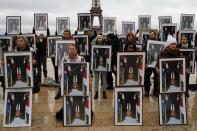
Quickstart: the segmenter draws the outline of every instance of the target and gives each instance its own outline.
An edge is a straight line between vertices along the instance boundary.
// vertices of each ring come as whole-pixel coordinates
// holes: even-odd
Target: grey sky
[[[6,29],[6,16],[22,16],[22,33],[31,32],[33,24],[34,18],[34,13],[48,13],[49,29],[50,27],[51,34],[54,34],[56,27],[55,28],[56,17],[70,17],[71,28],[72,34],[77,27],[77,13],[88,13],[91,8],[92,0],[34,0],[0,0],[0,34],[5,33]],[[138,26],[137,21],[139,15],[151,15],[151,28],[158,28],[158,16],[172,16],[172,23],[180,23],[180,13],[191,14],[196,14],[197,1],[193,0],[186,0],[188,1],[182,0],[101,0],[101,7],[103,11],[103,16],[110,17],[117,17],[117,29],[118,33],[121,33],[121,21],[136,21],[136,27]],[[197,24],[197,19],[195,19],[194,26],[196,30]]]

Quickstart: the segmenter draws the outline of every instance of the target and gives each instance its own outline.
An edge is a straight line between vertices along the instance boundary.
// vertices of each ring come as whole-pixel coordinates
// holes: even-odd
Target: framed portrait
[[[64,108],[64,126],[90,126],[92,125],[91,114],[91,96],[64,96],[63,102]]]
[[[111,33],[115,34],[116,30],[116,17],[103,17],[103,35],[111,34]]]
[[[25,88],[27,89],[6,89],[5,91],[4,108],[3,126],[4,127],[20,127],[31,126],[32,120],[32,89]]]
[[[191,30],[185,31],[187,30],[183,31],[179,31],[179,44],[181,42],[181,38],[182,36],[186,36],[187,38],[188,43],[190,43],[193,49],[195,46],[195,37],[196,31],[195,30]]]
[[[122,22],[122,35],[126,36],[128,33],[131,33],[135,34],[135,22],[123,21]]]
[[[160,93],[172,93],[177,92],[175,93],[182,92],[186,92],[186,70],[185,72],[186,67],[185,58],[163,58],[159,59],[159,66],[160,72],[159,76],[160,80]]]
[[[63,35],[64,31],[66,30],[70,30],[70,18],[68,17],[57,17],[56,20],[56,26],[57,34],[59,35]]]
[[[141,44],[136,44],[136,47],[138,51],[142,51],[143,49],[143,45]]]
[[[21,16],[6,16],[6,31],[8,35],[16,35],[21,33]]]
[[[151,16],[149,15],[139,15],[138,18],[138,29],[140,30],[144,30],[151,29]]]
[[[48,22],[48,13],[34,13],[34,25],[35,31],[44,31],[42,30],[46,31],[47,30]]]
[[[119,35],[118,37],[120,41],[120,51],[124,51],[125,46],[126,42],[126,36],[124,35]]]
[[[68,48],[70,44],[75,44],[75,40],[56,40],[56,45],[55,52],[56,50],[55,61],[55,65],[57,66],[61,63],[61,59],[66,56],[68,55]]]
[[[177,24],[175,23],[171,23],[173,24],[162,24],[161,27],[162,25],[161,32],[161,41],[167,41],[168,35],[172,35],[176,40],[177,28]]]
[[[117,70],[116,85],[119,86],[143,86],[144,84],[144,78],[145,66],[146,52],[118,52],[117,55]]]
[[[157,63],[158,59],[159,58],[162,51],[165,46],[165,42],[152,40],[148,40],[147,47],[147,61],[148,67],[156,68],[155,67]]]
[[[194,26],[194,24],[195,14],[181,14],[180,21],[180,30],[193,30]]]
[[[160,121],[160,125],[183,125],[187,124],[186,108],[185,95],[184,93],[175,93],[173,94],[160,94],[159,97],[159,109]]]
[[[161,31],[162,26],[160,25],[165,24],[171,24],[172,22],[172,16],[160,16],[158,17],[159,23],[159,28]]]
[[[180,49],[180,50],[182,53],[184,57],[185,55],[188,59],[189,60],[187,64],[188,64],[189,72],[187,73],[194,74],[195,72],[195,49]]]
[[[0,47],[2,47],[2,51],[12,51],[13,49],[13,40],[12,36],[0,36]]]
[[[126,125],[142,125],[142,87],[138,88],[140,87],[125,88],[123,87],[121,88],[115,88],[115,112],[115,125],[123,126]]]
[[[63,95],[72,96],[88,96],[89,94],[89,63],[85,62],[75,63],[77,62],[65,62],[63,65],[61,84],[61,91],[63,97]]]
[[[52,58],[50,57],[55,57],[55,50],[56,42],[57,40],[61,40],[63,38],[60,36],[51,36],[47,37],[47,57]]]
[[[139,30],[139,34],[138,41],[143,45],[147,42],[150,36],[150,32],[153,31],[157,34],[155,35],[158,36],[158,30],[156,29],[151,29],[147,30]],[[156,38],[157,38],[157,37],[156,36]]]
[[[26,38],[27,38],[29,43],[28,44],[29,47],[36,48],[36,43],[35,34],[22,34],[24,35],[20,35],[22,36]]]
[[[78,25],[79,31],[88,31],[92,28],[91,19],[91,14],[89,13],[79,13],[78,16]]]
[[[0,76],[4,76],[4,70],[2,62],[3,56],[2,47],[0,47]]]
[[[89,51],[89,47],[88,43],[89,43],[88,39],[88,35],[74,35],[73,38],[75,40],[76,48],[77,46],[77,51],[80,56],[85,56],[89,54],[88,51]]]
[[[112,50],[111,52],[112,48],[111,50],[112,47],[107,45],[93,45],[92,47],[91,62],[91,70],[94,71],[110,71],[111,69],[111,54]]]
[[[6,88],[23,88],[32,87],[33,89],[33,74],[32,57],[32,52],[13,52],[9,53],[4,53],[4,57],[5,79],[5,84]]]

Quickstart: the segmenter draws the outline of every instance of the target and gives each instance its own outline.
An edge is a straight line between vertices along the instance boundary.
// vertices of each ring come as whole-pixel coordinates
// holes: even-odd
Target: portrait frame
[[[3,56],[2,47],[0,47],[0,76],[4,76],[4,66],[3,68],[4,65],[2,63]]]
[[[14,88],[12,89],[21,88],[33,88],[34,86],[33,72],[32,57],[32,52],[5,52],[4,55],[4,60],[5,78],[5,87],[8,88]],[[17,68],[13,68],[16,66],[17,66]],[[12,77],[13,75],[17,77]]]
[[[9,35],[17,35],[21,33],[21,16],[6,16],[6,33]],[[12,24],[12,29],[11,27]],[[16,22],[13,22],[14,21]],[[14,28],[16,29],[13,29]]]
[[[178,36],[179,39],[178,40],[180,44],[182,35],[186,35],[188,42],[189,43],[190,42],[194,49],[195,43],[195,37],[196,31],[194,30],[183,30],[185,31],[182,30],[180,31],[179,32],[179,38]],[[192,36],[191,37],[191,35],[192,35]]]
[[[159,82],[160,90],[159,88],[160,93],[185,93],[186,91],[186,70],[185,72],[186,66],[186,62],[185,57],[179,58],[160,58],[159,61],[159,68],[160,72],[159,77]]]
[[[12,36],[0,36],[0,44],[1,48],[2,46],[6,48],[2,48],[2,51],[12,51],[13,49],[13,40]]]
[[[146,43],[150,35],[150,32],[153,31],[156,33],[156,38],[157,40],[158,33],[158,29],[151,29],[147,30],[139,30],[139,35],[138,39],[139,43],[141,43],[143,45]]]
[[[64,108],[63,109],[64,113],[63,113],[64,115],[63,126],[68,127],[78,127],[91,126],[92,124],[91,112],[92,110],[92,104],[91,95],[87,96],[66,96],[66,94],[63,98],[63,104]],[[84,118],[82,119],[85,119],[86,123],[82,122],[82,120],[80,120],[80,109],[81,111],[83,116],[84,114]],[[75,121],[75,118],[74,120],[71,125],[70,123],[68,126],[67,122],[68,123],[72,122],[73,116],[75,117],[79,117],[78,121]],[[74,109],[75,114],[73,115],[73,109],[71,108],[75,108]],[[79,124],[76,123],[76,122],[81,123]],[[69,106],[69,102],[71,103]],[[69,101],[66,100],[70,99],[69,100]],[[83,101],[84,98],[84,103]],[[84,109],[83,107],[84,105]],[[75,122],[76,124],[74,124]],[[83,108],[80,108],[81,107]],[[70,115],[67,115],[68,114]]]
[[[76,48],[77,46],[77,51],[80,56],[85,56],[89,55],[89,42],[88,35],[74,35],[73,38],[75,40]],[[79,42],[80,39],[80,42],[82,38],[82,43]],[[79,46],[82,45],[82,47]],[[85,43],[84,41],[85,38]],[[79,51],[82,50],[84,51]]]
[[[138,51],[142,51],[143,49],[143,45],[141,44],[136,44],[136,47]]]
[[[116,34],[116,17],[103,17],[102,25],[103,29],[102,27],[103,33],[103,35],[107,35],[112,33],[115,34]],[[108,27],[112,30],[110,32],[109,29],[106,28]],[[111,24],[107,24],[110,22],[111,22]]]
[[[115,105],[114,109],[115,117],[115,121],[114,119],[115,126],[142,126],[143,124],[143,104],[143,91],[142,87],[135,87],[129,88],[121,87],[119,88],[115,88]],[[128,99],[128,97],[132,97],[133,98],[131,102],[131,99]],[[130,113],[129,116],[127,116],[127,113]],[[139,122],[134,122],[135,120]],[[126,107],[126,112],[125,110]],[[134,112],[133,114],[131,113]],[[131,117],[133,116],[134,118]],[[125,118],[124,120],[122,119]],[[129,111],[130,109],[130,112]],[[135,111],[132,111],[133,110]]]
[[[61,88],[61,95],[64,96],[64,95],[69,96],[88,96],[89,94],[89,80],[90,82],[88,75],[89,77],[89,63],[85,62],[64,62],[62,67]],[[77,87],[81,87],[80,90],[78,89],[74,89],[74,85],[77,88]],[[69,91],[69,90],[71,86],[71,91]]]
[[[56,41],[56,40],[60,40],[63,38],[60,36],[48,36],[47,39],[47,57],[50,58],[54,58],[55,56]]]
[[[55,49],[56,53],[55,58],[55,65],[58,66],[61,62],[61,60],[63,57],[68,55],[68,48],[70,44],[75,44],[75,40],[56,40],[56,44]],[[58,50],[59,48],[59,52]],[[62,54],[63,53],[65,54]]]
[[[23,34],[20,36],[22,36],[28,39],[29,43],[28,42],[28,46],[34,48],[35,50],[36,46],[36,41],[35,34]],[[31,45],[30,43],[31,41]]]
[[[161,31],[162,26],[160,25],[165,24],[171,24],[172,22],[172,16],[158,16],[159,24],[159,28]],[[170,22],[165,22],[168,20]]]
[[[91,53],[92,51],[91,58],[91,70],[94,71],[111,71],[111,63],[112,47],[109,45],[92,45],[92,48]],[[105,66],[101,66],[105,64],[107,66],[103,67]]]
[[[193,30],[194,26],[195,14],[181,14],[180,19],[180,30]],[[187,21],[184,19],[189,18],[190,21]]]
[[[138,51],[140,52],[117,52],[117,69],[116,86],[119,87],[129,87],[144,86],[145,67],[146,56],[146,52],[142,52]],[[129,60],[129,61],[127,60],[128,58]],[[126,77],[126,82],[125,80]],[[132,62],[131,60],[132,58]],[[123,83],[125,84],[122,84]]]
[[[147,30],[151,29],[151,15],[138,15],[138,29],[141,30]],[[146,18],[146,22],[143,21],[145,20]],[[142,22],[143,22],[143,23],[142,24]],[[145,26],[145,27],[144,28],[144,26]],[[143,20],[143,19],[144,19],[144,20]]]
[[[34,13],[34,25],[35,31],[46,31],[48,26],[48,13]],[[40,20],[43,22],[41,22],[37,20],[41,18],[39,17],[43,17],[43,20]],[[41,23],[43,26],[40,26]]]
[[[24,89],[6,89],[5,92],[4,110],[3,123],[3,127],[24,127],[31,126],[32,122],[32,89],[30,88],[26,88]],[[12,115],[15,110],[15,115],[17,115],[13,120],[12,116],[13,117]],[[18,99],[16,101],[20,102],[16,104],[15,104],[12,102],[16,100],[14,99]],[[12,118],[12,125],[11,123],[9,124],[5,123],[8,121],[9,122]],[[9,98],[10,103],[8,106],[8,97],[11,97]],[[23,120],[21,117],[23,116],[25,120]],[[24,121],[27,123],[28,124],[24,124]],[[26,102],[21,102],[21,100],[24,101]],[[21,98],[20,96],[21,96],[25,96]],[[12,108],[13,105],[15,108]],[[21,122],[21,124],[19,123],[17,122]],[[18,94],[18,98],[17,96]],[[14,109],[16,108],[16,110]],[[24,92],[24,95],[23,94]],[[9,96],[10,95],[12,96]]]
[[[128,33],[133,33],[135,35],[135,22],[131,22],[131,21],[122,21],[122,35],[126,36]],[[126,31],[126,29],[125,29],[126,27],[125,26],[127,25],[127,27],[130,27],[130,29],[131,31],[130,32],[129,31]],[[129,30],[129,29],[128,30]]]
[[[170,94],[159,94],[159,123],[161,126],[176,125],[187,125],[187,119],[186,102],[185,93],[172,93]],[[170,114],[169,112],[170,110]]]
[[[161,27],[162,27],[161,30],[161,41],[167,41],[167,39],[168,35],[172,35],[176,40],[177,32],[177,24],[176,23],[173,23],[169,24],[162,24]],[[164,31],[165,28],[166,31]],[[169,31],[170,30],[172,31]]]
[[[195,72],[195,49],[180,49],[181,53],[182,51],[183,56],[186,56],[189,60],[189,72],[187,73],[194,74]],[[184,52],[190,52],[190,54],[187,53],[186,55]],[[192,55],[191,53],[192,51]]]
[[[78,18],[78,27],[79,31],[83,32],[84,31],[88,31],[92,29],[92,24],[91,13],[79,13],[77,14]],[[86,16],[87,17],[86,20],[86,26],[88,27],[84,27],[85,23],[80,21],[82,20],[80,19],[82,16],[83,20]]]
[[[147,47],[146,51],[147,49],[147,59],[146,59],[147,61],[148,67],[156,68],[155,67],[157,63],[158,59],[159,58],[162,51],[165,46],[165,42],[152,40],[148,40]],[[153,46],[154,47],[153,50],[149,50],[152,49]],[[155,50],[155,45],[156,47],[156,49],[158,50]],[[160,48],[159,51],[157,48]],[[150,47],[151,45],[151,49]],[[162,47],[163,45],[163,49]],[[154,52],[154,56],[153,54]]]
[[[63,35],[63,34],[65,30],[70,30],[70,18],[69,17],[58,17],[56,18],[56,30],[57,30],[57,33],[58,35]],[[60,25],[59,21],[61,21],[61,23],[62,23],[62,21],[67,21],[67,22],[65,22],[65,24],[62,24]],[[64,27],[62,31],[60,26],[59,26],[64,25]],[[66,24],[67,23],[67,24]]]

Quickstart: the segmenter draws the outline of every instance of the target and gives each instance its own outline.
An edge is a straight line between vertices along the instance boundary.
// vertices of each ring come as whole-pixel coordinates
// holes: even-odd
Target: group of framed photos
[[[64,117],[64,126],[89,126],[92,124],[91,115],[91,93],[89,90],[89,63],[85,62],[79,62],[81,63],[75,62],[64,62],[63,65],[61,75],[62,73],[61,84],[61,94],[63,95]]]
[[[32,57],[32,53],[30,52],[5,52],[4,55],[5,86],[6,87],[5,91],[4,108],[3,127],[14,127],[31,126],[32,114],[32,89],[34,85],[33,84],[33,72]]]
[[[143,108],[142,101],[143,92],[144,80],[145,64],[146,56],[146,52],[118,52],[117,55],[117,73],[115,93],[115,125],[123,125],[121,126],[128,125],[142,125],[142,106]]]

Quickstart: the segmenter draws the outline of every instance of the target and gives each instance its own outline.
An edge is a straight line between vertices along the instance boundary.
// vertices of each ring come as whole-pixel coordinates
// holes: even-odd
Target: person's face
[[[40,39],[44,39],[44,35],[42,34],[40,34]]]
[[[26,45],[25,41],[21,38],[20,37],[17,41],[17,46],[20,48],[25,48],[26,46]]]
[[[17,80],[21,80],[21,76],[22,78],[21,74],[17,74]]]
[[[181,43],[186,44],[187,44],[187,38],[186,37],[182,37],[181,39]]]
[[[133,38],[133,36],[131,35],[128,36],[128,41],[131,41]]]
[[[133,74],[131,73],[129,73],[128,76],[129,79],[132,79],[133,78]]]
[[[172,43],[172,44],[168,46],[169,49],[173,51],[176,50],[176,43]]]
[[[171,83],[173,86],[175,82],[174,79],[171,79]]]
[[[173,111],[171,111],[171,116],[174,117],[175,116],[175,112]]]
[[[79,118],[80,116],[79,112],[76,112],[75,115],[76,118]]]
[[[76,89],[78,85],[77,82],[73,82],[73,88]]]
[[[99,44],[101,44],[103,40],[101,37],[97,37],[99,38],[97,39]]]
[[[131,45],[129,45],[128,44],[127,51],[134,51],[134,48],[133,44],[129,44]]]
[[[74,56],[77,55],[77,51],[75,47],[75,46],[70,45],[69,48],[69,54],[70,56]]]
[[[149,37],[151,40],[155,39],[156,36],[155,36],[154,32],[151,32]]]
[[[64,38],[66,39],[70,39],[70,37],[71,37],[69,32],[64,32]]]
[[[131,110],[127,110],[126,114],[128,115],[126,116],[130,116],[131,114]]]

